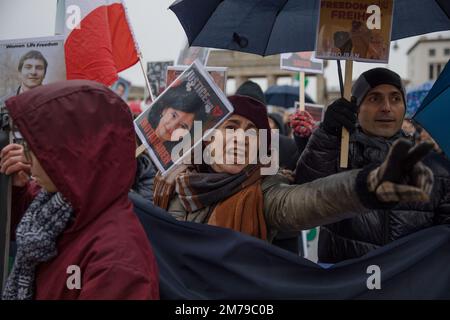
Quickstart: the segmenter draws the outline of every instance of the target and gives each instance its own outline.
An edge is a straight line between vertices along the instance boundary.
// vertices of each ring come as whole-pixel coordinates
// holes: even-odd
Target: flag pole
[[[151,87],[148,77],[145,71],[143,60],[143,57],[141,53],[139,53],[139,60],[141,68],[141,69],[143,73],[147,88],[149,92],[150,97],[153,103],[155,100]]]
[[[134,40],[135,46],[138,53],[139,63],[144,76],[145,81],[152,103],[155,100],[147,74],[144,67],[143,56],[142,52],[138,44],[128,13],[128,9],[124,0],[121,0],[125,13],[126,18],[132,35]],[[142,144],[136,149],[135,156],[137,159],[145,150],[146,149],[144,144]]]
[[[153,95],[150,83],[144,68],[143,60],[142,55],[139,51],[139,60],[142,72],[143,72],[144,77],[148,91],[149,91],[150,97],[153,103],[155,100],[154,95]],[[141,144],[136,150],[136,152],[135,157],[138,158],[146,149],[145,145],[143,144]]]
[[[124,0],[121,0],[122,5],[124,9],[125,16],[127,20],[135,45],[137,53],[138,53],[139,61],[144,77],[149,94],[152,100],[152,102],[154,101],[154,97],[151,88],[145,69],[143,59],[143,55],[139,45],[138,44],[133,27],[130,20],[127,6]]]

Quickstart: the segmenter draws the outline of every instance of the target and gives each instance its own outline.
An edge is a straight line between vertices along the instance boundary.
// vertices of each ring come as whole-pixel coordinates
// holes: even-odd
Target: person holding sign
[[[13,185],[12,218],[17,246],[15,261],[2,295],[5,300],[135,299],[159,299],[158,273],[154,255],[140,223],[134,213],[128,197],[136,172],[136,142],[131,113],[123,100],[106,87],[93,81],[78,81],[61,82],[40,87],[6,101],[6,106],[14,125],[14,132],[19,132],[23,138],[22,145],[12,144],[1,150],[1,172],[12,175]],[[28,180],[27,173],[31,172],[33,179]]]
[[[341,130],[344,126],[351,132],[349,154],[349,169],[359,169],[369,165],[374,166],[384,161],[392,145],[400,138],[410,139],[401,129],[405,113],[405,94],[403,85],[399,75],[385,68],[376,68],[363,73],[354,84],[352,91],[352,103],[342,98],[336,101],[328,107],[323,123],[313,134],[299,161],[296,171],[296,182],[301,184],[332,175],[339,172],[339,143]],[[450,162],[432,151],[423,161],[434,172],[435,180],[429,203],[405,203],[389,209],[375,210],[338,223],[321,227],[319,242],[319,262],[335,263],[343,260],[357,258],[392,241],[433,225],[450,223],[450,173],[447,169]],[[404,161],[402,165],[408,165]]]
[[[275,113],[273,114],[268,114],[269,127],[274,130],[279,130],[278,134],[274,132],[272,133],[279,141],[279,166],[292,171],[295,170],[296,164],[299,157],[295,143],[293,139],[287,136],[287,126],[285,125],[281,116]],[[263,92],[260,86],[255,82],[248,80],[241,85],[237,90],[235,94],[238,95],[247,96],[253,98],[266,105],[266,100]]]
[[[205,149],[213,146],[213,150],[223,150],[222,154],[243,155],[244,162],[219,162],[215,160],[209,164],[205,162],[189,167],[180,166],[163,177],[159,176],[155,185],[155,204],[165,209],[175,218],[184,221],[190,221],[228,228],[271,242],[278,232],[297,231],[349,218],[367,212],[369,208],[377,208],[389,206],[398,202],[427,200],[433,178],[431,171],[418,161],[429,151],[429,145],[421,145],[413,150],[406,140],[395,145],[388,159],[380,166],[350,171],[328,177],[303,185],[289,185],[289,179],[282,175],[262,176],[263,163],[259,160],[255,165],[251,161],[255,154],[246,141],[227,140],[226,130],[256,130],[259,137],[270,132],[265,105],[250,97],[234,95],[228,98],[234,108],[233,114],[218,127],[213,141],[204,145]],[[398,169],[398,158],[403,158],[410,163],[410,170]],[[270,138],[269,145],[259,144],[258,152],[270,146]],[[245,135],[237,135],[244,139]]]

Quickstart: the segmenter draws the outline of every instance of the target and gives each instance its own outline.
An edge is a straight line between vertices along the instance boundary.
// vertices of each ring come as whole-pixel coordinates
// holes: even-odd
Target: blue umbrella
[[[295,108],[295,103],[299,101],[299,87],[286,85],[281,86],[273,86],[269,87],[265,94],[266,101],[267,105],[277,106],[287,108]],[[305,102],[308,103],[314,103],[314,102],[309,95],[305,94]]]
[[[407,102],[406,105],[407,106],[405,118],[410,119],[414,116],[424,99],[428,94],[436,81],[428,81],[420,85],[412,88],[408,90],[406,97]]]
[[[450,63],[448,63],[431,90],[422,103],[413,119],[423,126],[438,144],[448,157],[450,154],[450,132],[449,128],[450,116]]]
[[[287,52],[314,51],[320,0],[185,0],[178,0],[172,4],[170,8],[177,16],[184,29],[189,41],[190,45],[204,47],[218,48],[257,54],[264,56]],[[444,11],[445,7],[441,7],[436,1],[412,0],[396,0],[393,19],[392,40],[428,33],[450,29],[450,20]]]

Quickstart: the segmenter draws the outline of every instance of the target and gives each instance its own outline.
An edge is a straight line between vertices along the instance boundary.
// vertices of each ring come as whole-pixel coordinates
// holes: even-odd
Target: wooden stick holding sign
[[[300,80],[299,87],[299,99],[300,111],[305,111],[305,72],[300,72],[299,82]]]
[[[341,139],[340,162],[340,168],[348,168],[349,148],[349,133],[347,129],[343,127],[342,130]],[[353,68],[353,61],[347,59],[346,64],[345,72],[344,93],[344,98],[350,101],[351,99],[352,80]]]
[[[139,146],[136,150],[136,158],[138,158],[146,149],[145,145],[143,144]]]

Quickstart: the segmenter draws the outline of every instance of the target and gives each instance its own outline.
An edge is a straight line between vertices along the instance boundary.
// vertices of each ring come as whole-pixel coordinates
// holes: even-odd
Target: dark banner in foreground
[[[252,238],[233,231],[206,225],[176,221],[165,212],[146,203],[138,195],[130,195],[135,205],[136,211],[152,244],[159,264],[161,299],[230,299],[234,300],[249,299],[439,299],[450,299],[450,226],[445,225],[433,227],[396,241],[359,259],[346,261],[325,269],[307,260],[257,239]]]

